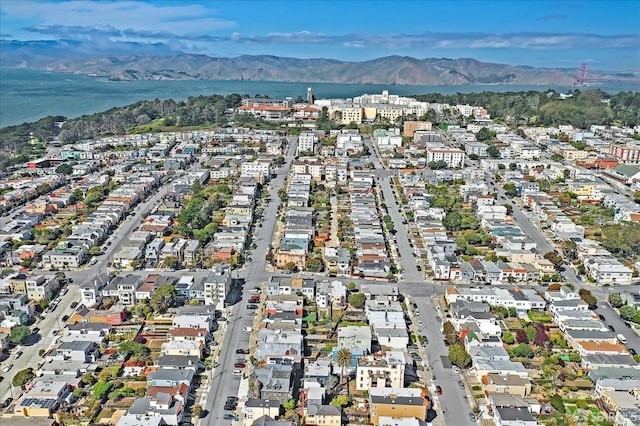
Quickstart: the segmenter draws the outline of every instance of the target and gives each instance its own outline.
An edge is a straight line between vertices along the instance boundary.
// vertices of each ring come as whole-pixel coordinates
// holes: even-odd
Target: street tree
[[[511,197],[513,197],[517,195],[517,189],[515,184],[511,183],[506,183],[503,187],[505,194]]]
[[[556,252],[552,251],[551,251],[544,254],[543,258],[553,263],[555,267],[560,267],[564,262],[562,258]]]
[[[203,412],[203,409],[201,405],[196,405],[192,407],[192,416],[197,419],[199,419],[201,416]]]
[[[460,368],[464,368],[470,365],[472,360],[469,354],[461,343],[454,343],[449,346],[449,358],[450,362]]]
[[[616,308],[620,308],[624,303],[620,293],[610,293],[608,297],[608,301],[611,305],[612,307]]]
[[[579,295],[581,299],[589,305],[589,309],[595,309],[597,306],[597,300],[595,296],[594,297],[590,290],[585,289],[580,289],[579,291]]]
[[[21,387],[25,385],[31,381],[35,377],[35,373],[33,372],[33,368],[27,368],[16,373],[12,381],[12,385],[16,387]]]
[[[16,345],[21,343],[32,333],[29,327],[22,325],[13,328],[10,333],[9,340]]]

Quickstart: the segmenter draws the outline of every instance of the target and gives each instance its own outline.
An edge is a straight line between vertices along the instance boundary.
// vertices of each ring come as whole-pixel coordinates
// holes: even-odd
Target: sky
[[[369,0],[297,1],[293,0],[273,1],[190,1],[186,0],[142,1],[88,1],[1,0],[0,5],[0,39],[25,41],[42,40],[72,40],[94,53],[181,52],[227,57],[261,54],[302,58],[327,58],[348,61],[361,61],[391,55],[411,56],[418,58],[472,58],[487,62],[543,67],[579,69],[583,62],[591,69],[611,71],[640,70],[640,0],[578,1],[508,1],[383,1]]]

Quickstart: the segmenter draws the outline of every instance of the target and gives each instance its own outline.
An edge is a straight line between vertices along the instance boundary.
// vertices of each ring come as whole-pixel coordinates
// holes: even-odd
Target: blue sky
[[[360,61],[388,55],[405,55],[419,58],[436,57],[456,58],[469,57],[488,62],[545,67],[579,68],[584,61],[593,70],[640,70],[640,0],[580,1],[380,1],[370,0],[348,1],[134,1],[53,1],[3,0],[0,4],[0,37],[4,40],[75,40],[95,52],[136,53],[144,44],[155,45],[158,51],[176,51],[230,57],[246,54],[263,54],[304,58],[321,57],[350,61]]]

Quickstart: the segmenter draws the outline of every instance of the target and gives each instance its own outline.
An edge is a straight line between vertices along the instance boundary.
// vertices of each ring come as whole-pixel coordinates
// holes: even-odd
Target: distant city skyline
[[[418,57],[473,58],[481,61],[539,67],[579,69],[584,61],[590,69],[611,71],[640,70],[640,1],[619,1],[290,1],[113,1],[3,0],[0,4],[0,38],[4,41],[65,40],[80,43],[78,49],[100,55],[186,52],[212,56],[269,55],[303,58],[326,58],[347,61],[361,61],[384,56],[397,55]]]

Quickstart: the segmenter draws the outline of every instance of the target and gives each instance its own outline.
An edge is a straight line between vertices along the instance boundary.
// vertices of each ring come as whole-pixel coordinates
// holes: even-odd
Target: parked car
[[[246,332],[251,332],[253,331],[252,327],[248,326],[246,326],[242,329]]]
[[[11,364],[6,365],[3,369],[2,371],[5,373],[6,373],[12,369],[13,365],[13,364],[9,363]]]
[[[438,384],[436,387],[436,392],[438,395],[442,395],[443,393],[442,389]]]
[[[2,403],[2,408],[7,408],[13,402],[13,398],[9,397]]]
[[[60,319],[64,322],[65,322],[69,319],[69,315],[65,315]]]
[[[236,354],[249,354],[249,350],[247,349],[236,349]]]
[[[234,369],[233,371],[233,375],[240,376],[242,375],[242,370],[238,369]]]
[[[23,352],[19,350],[20,351],[18,351],[14,354],[14,358],[16,358],[16,359],[23,355]]]
[[[235,416],[234,415],[229,413],[225,413],[223,417],[223,418],[227,420],[231,420],[235,419]]]
[[[244,368],[246,367],[246,363],[235,363],[234,366],[236,368]]]
[[[72,302],[70,306],[71,308],[72,309],[76,308],[78,306],[78,302],[77,301],[73,301],[75,302]]]
[[[259,306],[255,304],[248,304],[246,309],[255,310],[259,308]]]
[[[477,416],[473,413],[469,413],[469,415],[470,421],[474,423],[477,422]]]

